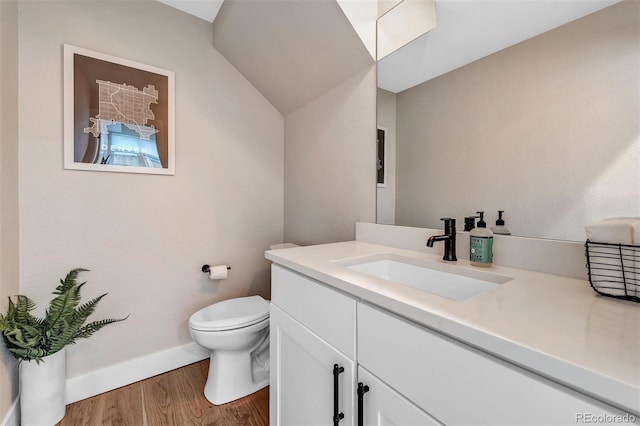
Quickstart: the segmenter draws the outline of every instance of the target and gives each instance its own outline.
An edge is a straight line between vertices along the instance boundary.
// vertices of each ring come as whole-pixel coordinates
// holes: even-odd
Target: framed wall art
[[[173,175],[175,171],[174,109],[175,79],[173,72],[69,45],[64,45],[64,168],[66,169]]]

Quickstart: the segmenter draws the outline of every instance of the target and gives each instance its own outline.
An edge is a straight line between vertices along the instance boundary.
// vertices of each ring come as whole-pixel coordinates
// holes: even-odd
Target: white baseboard
[[[19,426],[19,394],[10,407],[4,418],[0,424],[0,426]]]
[[[210,352],[193,342],[188,344],[140,357],[66,380],[66,403],[68,404],[100,394],[180,367],[209,358]]]

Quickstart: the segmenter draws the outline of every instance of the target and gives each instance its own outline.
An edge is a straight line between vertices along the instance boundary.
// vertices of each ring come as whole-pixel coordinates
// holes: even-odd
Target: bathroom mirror
[[[505,223],[514,235],[578,241],[584,240],[583,224],[607,217],[640,215],[640,76],[640,3],[632,0],[618,1],[455,1],[437,1],[437,27],[378,62],[378,127],[385,128],[385,186],[377,188],[377,223],[441,229],[440,217],[456,217],[458,230],[463,230],[463,218],[484,210],[487,226],[494,226],[498,210],[504,210]]]

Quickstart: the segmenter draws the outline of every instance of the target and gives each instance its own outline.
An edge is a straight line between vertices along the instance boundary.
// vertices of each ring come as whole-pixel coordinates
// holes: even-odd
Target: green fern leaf
[[[79,327],[70,325],[65,322],[64,327],[61,331],[52,337],[49,342],[48,353],[54,353],[58,351],[63,349],[66,345],[75,343],[75,336],[78,331]]]
[[[110,318],[85,324],[90,315],[94,313],[97,305],[106,295],[105,293],[81,305],[81,289],[87,282],[77,283],[79,273],[89,270],[82,268],[77,268],[70,271],[53,292],[54,296],[45,312],[44,318],[35,317],[31,312],[36,308],[36,304],[26,296],[18,295],[15,299],[15,303],[10,297],[6,314],[0,316],[0,332],[8,350],[19,360],[35,360],[39,362],[43,357],[57,352],[80,338],[86,338],[105,326],[116,322],[125,321],[128,317],[118,319]]]
[[[82,338],[87,338],[91,336],[91,335],[105,326],[114,323],[124,321],[130,316],[128,314],[126,318],[116,319],[110,318],[92,322],[80,328],[77,333],[75,337],[76,340]]]
[[[75,268],[68,273],[64,280],[60,279],[60,284],[52,294],[61,295],[67,292],[76,285],[77,280],[78,276],[81,272],[86,272],[90,270],[81,268]]]
[[[15,357],[21,360],[34,360],[39,363],[43,359],[41,358],[48,355],[43,349],[39,348],[9,348],[9,351],[14,354]]]
[[[23,331],[23,335],[25,338],[25,342],[28,342],[30,347],[40,344],[42,338],[42,334],[40,329],[26,324],[22,326]]]
[[[11,319],[15,318],[15,309],[16,311],[15,305],[10,297],[9,296],[8,305],[7,318],[11,318]]]
[[[14,328],[10,331],[6,332],[3,334],[5,338],[11,345],[11,346],[22,347],[26,344],[22,335],[22,331],[18,328]]]
[[[35,302],[30,299],[26,296],[22,295],[17,295],[17,302],[15,306],[15,317],[14,321],[18,323],[33,325],[37,324],[36,318],[29,313],[34,310],[36,306]]]
[[[87,270],[82,268],[77,268],[68,273],[64,281],[61,280],[61,285],[57,287],[53,294],[59,295],[51,301],[46,313],[47,321],[45,327],[47,329],[56,329],[57,325],[60,320],[68,320],[73,314],[74,309],[81,301],[80,295],[78,287],[82,287],[86,282],[79,285],[77,283],[77,278],[79,273]]]
[[[29,348],[37,346],[41,341],[39,333],[34,336],[28,333],[24,333],[21,328],[14,328],[12,331],[3,333],[7,342],[9,342],[9,347]]]
[[[101,299],[107,295],[107,292],[81,305],[75,309],[73,317],[73,322],[80,321],[82,325],[86,320],[95,310],[96,306]]]

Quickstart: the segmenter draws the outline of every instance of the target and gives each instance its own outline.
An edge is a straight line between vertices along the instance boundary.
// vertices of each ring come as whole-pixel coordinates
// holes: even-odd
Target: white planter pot
[[[34,361],[21,361],[20,366],[20,394],[21,426],[52,426],[59,422],[65,415],[65,394],[66,362],[65,349],[43,358],[39,364]]]

